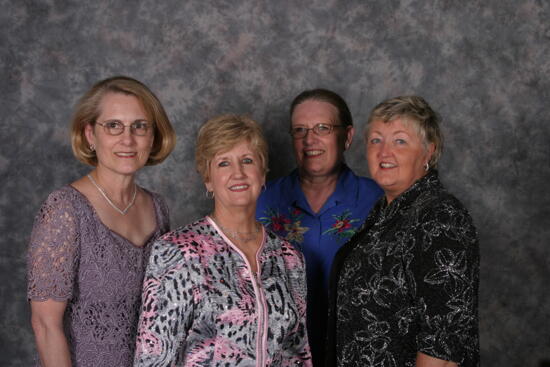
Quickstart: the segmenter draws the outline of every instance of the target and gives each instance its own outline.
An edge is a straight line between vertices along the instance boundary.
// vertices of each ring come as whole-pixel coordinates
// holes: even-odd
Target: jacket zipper
[[[251,266],[243,252],[230,240],[210,217],[208,217],[209,222],[216,228],[218,232],[232,248],[234,248],[244,261],[249,270],[250,276],[252,280],[253,287],[257,302],[258,314],[258,324],[256,346],[256,367],[265,367],[265,355],[266,343],[264,330],[267,329],[267,318],[266,320],[267,309],[261,285],[261,265],[259,256],[264,246],[266,239],[265,229],[262,228],[262,242],[256,254],[257,274],[255,275]]]
[[[266,309],[261,285],[260,274],[261,274],[260,269],[259,262],[258,265],[258,274],[252,276],[255,291],[257,300],[258,308],[258,325],[256,345],[256,365],[259,367],[265,367],[265,354],[264,352],[266,348],[264,339],[265,335],[264,331],[266,327]]]

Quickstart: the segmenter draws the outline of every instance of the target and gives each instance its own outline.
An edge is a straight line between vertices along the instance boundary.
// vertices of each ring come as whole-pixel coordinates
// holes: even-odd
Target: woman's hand
[[[45,300],[47,301],[31,301],[31,323],[34,331],[36,343],[40,358],[42,367],[71,367],[71,361],[69,349],[63,326],[63,317],[67,302],[63,301]]]
[[[417,352],[416,363],[416,367],[458,367],[458,366],[455,362],[449,361],[444,360],[429,356],[428,355],[421,352]]]

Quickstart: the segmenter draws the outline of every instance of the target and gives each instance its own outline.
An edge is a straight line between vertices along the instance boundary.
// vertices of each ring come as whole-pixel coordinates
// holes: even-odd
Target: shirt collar
[[[442,187],[438,177],[438,171],[435,169],[431,169],[426,175],[419,179],[410,187],[404,192],[397,197],[388,205],[386,199],[385,195],[380,198],[380,208],[386,218],[391,218],[398,212],[408,207],[414,203],[417,197],[426,192],[441,189]]]
[[[333,201],[334,205],[344,203],[354,207],[357,202],[358,198],[358,181],[354,173],[346,166],[348,165],[343,164],[338,179],[337,185],[335,190],[333,194],[329,197],[328,201]]]
[[[321,210],[316,215],[320,215],[326,210],[335,206],[343,203],[351,206],[355,206],[357,202],[358,188],[358,183],[354,174],[344,163],[339,174],[335,191],[329,197]],[[311,211],[300,185],[298,169],[294,169],[290,175],[291,177],[291,185],[290,190],[294,198],[293,205],[310,212]]]

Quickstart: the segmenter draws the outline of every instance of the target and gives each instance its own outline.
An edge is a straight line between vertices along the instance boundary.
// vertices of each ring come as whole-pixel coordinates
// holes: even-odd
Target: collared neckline
[[[359,186],[356,177],[351,169],[345,164],[343,164],[339,173],[336,187],[333,193],[329,197],[321,209],[317,213],[313,213],[305,196],[301,187],[298,169],[294,169],[291,173],[291,185],[292,195],[296,198],[291,204],[305,211],[314,216],[320,216],[329,209],[341,204],[346,204],[349,206],[356,206]],[[350,191],[354,195],[349,195]]]
[[[419,179],[409,188],[398,196],[388,205],[385,194],[380,199],[380,203],[379,208],[381,216],[386,220],[390,219],[398,212],[408,207],[413,204],[416,198],[424,192],[436,188],[440,188],[441,184],[438,177],[438,171],[435,169],[431,169],[428,173]]]

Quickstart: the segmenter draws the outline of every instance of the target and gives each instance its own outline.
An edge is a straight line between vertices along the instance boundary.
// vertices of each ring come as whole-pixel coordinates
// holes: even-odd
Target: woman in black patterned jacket
[[[479,250],[476,230],[467,211],[457,199],[446,191],[439,180],[436,165],[442,149],[442,140],[438,116],[420,96],[405,96],[387,100],[375,107],[370,115],[365,133],[367,159],[371,176],[386,193],[377,203],[361,229],[338,253],[334,261],[331,278],[331,304],[327,353],[327,366],[425,367],[440,366],[474,367],[479,365],[478,314]]]

